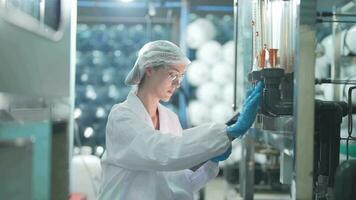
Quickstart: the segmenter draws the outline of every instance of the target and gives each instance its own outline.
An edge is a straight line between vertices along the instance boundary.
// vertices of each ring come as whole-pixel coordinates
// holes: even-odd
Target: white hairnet
[[[133,68],[128,74],[125,80],[125,84],[130,85],[135,85],[139,84],[144,74],[147,67],[167,66],[175,64],[183,64],[188,65],[191,61],[184,55],[179,47],[173,43],[165,40],[158,40],[156,41],[150,42],[146,44],[140,49],[138,53],[138,57]]]

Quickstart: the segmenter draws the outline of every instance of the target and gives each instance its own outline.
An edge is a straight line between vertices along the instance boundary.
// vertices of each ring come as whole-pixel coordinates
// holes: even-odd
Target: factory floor
[[[205,200],[242,200],[242,199],[238,193],[233,190],[229,190],[227,185],[225,181],[222,177],[218,177],[208,183],[205,189]],[[291,199],[289,195],[290,194],[261,194],[259,193],[254,195],[254,199],[257,200],[287,200]]]

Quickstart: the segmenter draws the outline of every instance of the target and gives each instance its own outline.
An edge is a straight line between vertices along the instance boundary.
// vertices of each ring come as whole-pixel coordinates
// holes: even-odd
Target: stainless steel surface
[[[33,175],[31,185],[32,194],[23,193],[28,196],[19,199],[63,199],[68,198],[69,191],[69,160],[73,143],[73,119],[75,72],[76,32],[76,1],[61,1],[65,7],[63,11],[64,20],[63,35],[59,40],[53,40],[43,35],[32,32],[24,27],[20,28],[9,21],[8,16],[15,21],[20,19],[13,19],[16,13],[5,13],[0,8],[0,60],[2,61],[0,77],[0,139],[13,139],[22,137],[33,138],[33,150],[32,169],[28,168],[19,161],[14,162],[13,166],[20,165],[19,170],[23,173],[30,171]],[[0,186],[8,184],[7,180],[0,177]],[[3,123],[12,121],[11,129]],[[63,125],[58,129],[61,121]]]
[[[263,130],[270,131],[281,134],[289,135],[292,136],[293,134],[293,127],[294,117],[292,116],[279,116],[275,117],[267,116],[262,114],[258,114],[255,122],[253,126],[254,128],[258,128]]]
[[[253,0],[252,3],[252,27],[254,36],[253,39],[253,58],[256,59],[262,50],[263,48],[264,43],[263,38],[262,20],[262,1],[260,0]]]
[[[284,151],[282,151],[280,155],[280,181],[283,185],[284,184],[290,185],[292,180],[293,166],[293,156],[289,154],[292,153],[287,151],[287,150]]]
[[[32,25],[29,21],[23,19],[22,15],[12,9],[5,9],[0,4],[0,40],[1,46],[0,51],[1,69],[0,78],[0,92],[12,94],[28,95],[33,97],[40,96],[53,96],[57,97],[64,96],[69,96],[70,72],[70,62],[69,58],[71,53],[70,48],[70,40],[72,40],[71,31],[71,8],[75,1],[62,1],[63,9],[63,36],[58,40],[51,40],[46,37],[16,26],[12,23],[9,23],[9,20],[17,21],[23,23],[20,25]],[[37,31],[44,31],[38,27],[32,27]],[[28,1],[20,1],[23,2],[30,2]]]
[[[45,15],[45,6],[46,0],[36,1],[22,1],[18,2],[19,6],[17,7],[13,5],[12,1],[6,0],[2,0],[0,3],[0,17],[7,21],[7,22],[15,25],[26,30],[47,38],[53,41],[57,41],[61,40],[64,34],[67,25],[69,24],[67,19],[66,19],[70,11],[71,1],[60,0],[60,17],[58,31],[49,26],[44,23],[45,21],[44,17],[49,15]],[[32,6],[35,10],[36,8],[38,12],[32,14],[36,15],[34,16],[29,13],[24,12],[22,8]],[[38,17],[36,14],[39,13]]]
[[[251,25],[252,15],[251,11],[252,7],[252,1],[248,0],[234,0],[238,3],[237,9],[235,15],[238,21],[237,34],[237,52],[235,52],[237,57],[237,79],[246,81],[246,75],[251,69],[253,59],[252,38],[252,29]]]
[[[280,41],[281,39],[280,48],[280,66],[285,69],[285,73],[289,73],[293,72],[294,49],[295,47],[293,41],[295,39],[294,32],[295,31],[294,26],[295,13],[293,13],[293,2],[291,1],[283,1],[281,7],[282,5],[282,9],[281,30]]]
[[[284,65],[288,72],[294,71],[294,111],[293,116],[276,117],[258,116],[253,128],[250,132],[251,139],[255,142],[261,143],[273,147],[281,152],[282,158],[281,168],[282,176],[280,177],[282,182],[291,185],[293,199],[312,199],[313,189],[313,179],[312,172],[313,168],[314,118],[314,92],[315,32],[316,0],[306,0],[272,1],[266,0],[264,6],[266,10],[266,17],[263,21],[264,25],[259,26],[253,30],[259,30],[259,27],[265,27],[266,31],[265,37],[268,48],[282,49],[279,53],[281,63]],[[259,14],[252,15],[253,11],[257,11],[252,9],[253,2],[258,4],[259,0],[251,1],[240,0],[238,6],[238,10],[237,17],[239,21],[238,26],[238,50],[236,53],[239,67],[246,79],[249,68],[251,69],[254,53],[256,54],[256,49],[252,50],[252,46],[261,46],[257,40],[252,40],[253,32],[252,27],[247,23],[254,18],[259,18]],[[241,180],[246,184],[250,178],[246,168],[241,170],[241,174],[247,180]],[[244,167],[248,166],[247,162],[244,157],[242,161]],[[245,148],[248,140],[244,139]],[[244,198],[246,192],[244,188]],[[247,151],[243,148],[243,152]],[[249,190],[253,191],[253,187]],[[261,8],[257,6],[258,10]]]
[[[297,11],[299,18],[296,22],[297,26],[295,57],[294,78],[294,103],[295,131],[296,133],[294,137],[295,146],[294,153],[294,170],[295,188],[291,188],[295,192],[293,199],[309,200],[312,199],[313,193],[313,169],[314,137],[314,93],[315,45],[315,26],[316,4],[316,0],[303,0],[299,1],[293,1],[296,5]]]
[[[267,1],[267,9],[268,20],[267,24],[268,24],[267,30],[268,34],[267,48],[278,49],[280,48],[280,42],[283,42],[280,40],[281,30],[281,23],[282,15],[281,17],[282,11],[281,13],[282,8],[281,5],[284,1],[265,0]]]
[[[240,174],[241,175],[243,176],[243,180],[240,182],[241,190],[241,194],[244,200],[253,200],[254,198],[254,174],[255,166],[254,168],[255,163],[254,158],[254,143],[253,138],[248,135],[246,135],[243,140],[242,145],[242,162],[240,162],[240,167],[242,170]]]
[[[238,66],[238,61],[237,57],[238,47],[238,34],[239,34],[238,30],[239,26],[239,21],[237,17],[238,13],[238,8],[239,10],[238,4],[238,0],[234,0],[234,39],[233,37],[234,45],[234,83],[233,99],[233,103],[232,107],[234,112],[236,112],[238,104],[237,106],[237,102],[237,82],[238,74],[237,76]],[[244,77],[240,75],[240,77],[238,78]]]
[[[251,69],[253,61],[253,45],[252,36],[253,34],[251,25],[252,15],[252,0],[235,0],[235,23],[238,27],[235,27],[237,39],[236,46],[237,51],[235,52],[236,56],[235,67],[236,71],[235,72],[236,80],[242,80],[246,81],[247,74]],[[254,195],[254,157],[254,146],[252,138],[248,136],[242,140],[242,155],[240,165],[240,196],[244,199],[253,199]],[[234,101],[235,107],[239,107]],[[235,92],[235,95],[242,92]]]
[[[340,80],[341,78],[341,69],[340,65],[341,53],[341,34],[339,28],[339,24],[338,22],[333,22],[332,25],[332,46],[333,48],[331,49],[332,53],[331,70],[331,79],[334,80]],[[341,89],[342,85],[336,84],[334,84],[332,88],[333,88],[333,100],[336,101],[340,101],[341,99]],[[333,15],[333,21],[337,21],[337,17]],[[337,12],[335,7],[333,9],[335,14],[336,11]]]
[[[294,132],[293,128],[294,123],[293,116],[289,116],[271,117],[260,114],[258,114],[257,118],[252,128],[250,133],[256,142],[267,145],[267,146],[271,146],[281,151],[281,152],[285,151],[292,152],[294,147],[293,139],[294,137]]]
[[[275,132],[258,129],[254,129],[256,130],[251,132],[253,132],[252,137],[254,138],[255,142],[257,142],[266,146],[267,147],[272,147],[279,150],[280,151],[287,151],[292,153],[290,153],[292,156],[293,152],[294,143],[293,136],[289,135],[279,134]]]

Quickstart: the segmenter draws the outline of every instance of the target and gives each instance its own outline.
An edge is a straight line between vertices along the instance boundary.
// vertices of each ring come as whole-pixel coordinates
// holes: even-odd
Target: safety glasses
[[[184,74],[180,74],[176,72],[171,72],[173,71],[169,72],[168,73],[168,77],[167,75],[168,80],[170,80],[172,84],[177,84],[177,86],[175,87],[179,88],[182,81],[184,77]]]

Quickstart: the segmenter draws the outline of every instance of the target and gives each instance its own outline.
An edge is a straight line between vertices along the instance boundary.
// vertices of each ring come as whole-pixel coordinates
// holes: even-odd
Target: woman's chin
[[[166,102],[168,102],[169,101],[171,97],[164,97],[166,98],[162,98],[161,101]]]
[[[170,100],[172,96],[172,94],[171,93],[164,95],[161,99],[161,101],[166,102],[170,101]]]

